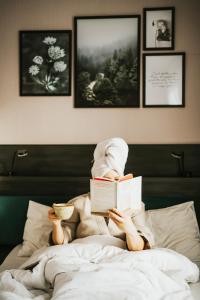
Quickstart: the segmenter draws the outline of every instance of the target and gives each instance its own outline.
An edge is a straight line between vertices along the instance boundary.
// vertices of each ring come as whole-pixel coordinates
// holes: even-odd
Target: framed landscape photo
[[[163,53],[143,54],[143,107],[185,107],[185,53],[181,52],[177,53]]]
[[[139,107],[139,90],[140,48],[140,15],[127,15],[123,16],[106,16],[84,17],[74,17],[75,39],[75,107],[83,108],[88,107]]]
[[[66,96],[71,95],[71,30],[51,30],[39,31],[35,30],[33,31],[20,31],[20,41],[19,45],[20,61],[20,96]]]
[[[174,42],[175,36],[174,38],[175,16],[175,7],[162,7],[160,8],[144,8],[143,13],[143,50],[174,50]]]

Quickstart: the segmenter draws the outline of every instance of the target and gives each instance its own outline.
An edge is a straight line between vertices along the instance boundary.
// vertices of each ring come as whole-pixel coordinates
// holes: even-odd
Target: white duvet
[[[199,270],[197,266],[184,256],[166,248],[160,248],[135,252],[131,252],[114,246],[107,246],[99,244],[83,244],[76,243],[68,245],[54,246],[41,249],[35,252],[20,268],[7,271],[0,273],[0,300],[13,300],[26,299],[45,300],[49,299],[56,300],[78,300],[82,299],[93,300],[109,300],[113,299],[118,300],[141,300],[145,299],[160,300],[186,300],[193,299],[191,295],[189,286],[186,282],[197,282],[199,277]]]

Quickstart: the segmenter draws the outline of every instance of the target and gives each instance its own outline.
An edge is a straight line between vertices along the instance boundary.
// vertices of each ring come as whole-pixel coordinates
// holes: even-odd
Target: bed
[[[24,227],[27,220],[27,212],[29,207],[30,201],[46,206],[51,206],[53,202],[67,201],[76,196],[85,193],[89,192],[89,183],[92,155],[95,145],[2,145],[0,148],[0,226],[5,229],[0,233],[0,256],[1,262],[0,271],[2,272],[7,269],[15,269],[24,264],[26,269],[26,262],[30,257],[19,257],[18,254],[22,246]],[[146,210],[150,212],[148,216],[150,222],[155,211],[170,207],[193,202],[194,207],[198,225],[200,225],[200,145],[129,145],[129,157],[126,168],[126,173],[134,171],[136,175],[143,175],[143,201],[145,204]],[[194,299],[200,299],[200,281],[189,284],[191,288]],[[180,295],[172,296],[168,295],[169,299],[184,299],[180,290]],[[24,157],[20,157],[19,152],[26,150],[28,155]],[[50,299],[48,295],[42,292],[42,299]],[[111,245],[110,248],[105,250],[109,257],[109,251],[114,251]],[[102,245],[98,245],[96,251],[102,252]],[[200,260],[198,261],[195,256],[195,266],[200,265]],[[76,295],[71,295],[68,299],[78,299]],[[46,256],[53,256],[54,254],[47,251]],[[58,250],[58,256],[62,257],[62,250]],[[85,299],[92,299],[91,294]],[[72,245],[74,250],[78,245]],[[110,299],[107,293],[105,299]],[[34,266],[35,261],[30,261]],[[196,236],[199,229],[196,228]],[[115,255],[122,255],[121,252]],[[34,297],[39,296],[34,293]],[[79,249],[75,251],[83,251]],[[58,295],[56,299],[60,299]]]

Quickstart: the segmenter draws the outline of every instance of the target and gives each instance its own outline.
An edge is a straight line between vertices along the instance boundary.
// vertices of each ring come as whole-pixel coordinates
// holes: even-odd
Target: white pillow
[[[159,209],[150,210],[146,211],[146,218],[147,222],[151,229],[154,234],[156,247],[160,247],[169,248],[178,252],[184,255],[193,261],[197,263],[200,259],[200,236],[199,229],[194,208],[194,204],[193,201],[188,202],[165,208]]]
[[[51,207],[44,205],[40,204],[36,202],[30,200],[27,215],[27,219],[25,225],[23,237],[24,242],[23,240],[22,248],[18,251],[18,256],[28,256],[32,255],[34,251],[44,246],[48,246],[49,237],[50,233],[52,230],[52,224],[53,223],[48,220],[48,209]]]

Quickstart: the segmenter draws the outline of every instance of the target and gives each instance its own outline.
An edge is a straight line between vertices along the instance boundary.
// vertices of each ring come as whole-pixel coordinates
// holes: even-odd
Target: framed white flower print
[[[19,51],[20,55],[20,96],[67,96],[71,95],[71,30],[49,30],[41,31],[35,30],[33,31],[20,31],[20,41],[19,45],[20,47]]]

